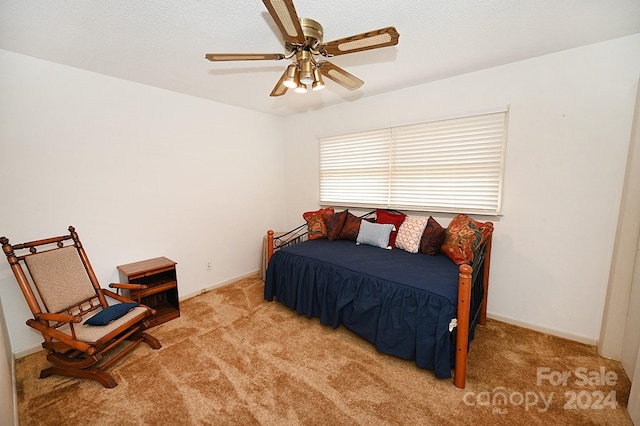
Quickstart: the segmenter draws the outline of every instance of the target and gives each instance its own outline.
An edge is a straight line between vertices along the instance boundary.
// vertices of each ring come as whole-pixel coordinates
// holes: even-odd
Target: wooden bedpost
[[[272,230],[268,230],[267,235],[267,253],[266,264],[268,265],[269,262],[273,254],[273,247],[274,231]]]
[[[490,267],[492,243],[492,236],[490,235],[488,240],[486,244],[486,255],[484,260],[483,269],[483,279],[484,295],[481,309],[480,311],[478,323],[481,325],[486,325],[487,313],[488,290],[489,280]]]
[[[465,388],[466,370],[469,338],[470,304],[471,300],[472,268],[468,265],[464,264],[460,265],[458,297],[457,319],[456,342],[455,367],[454,374],[454,385],[459,388]]]

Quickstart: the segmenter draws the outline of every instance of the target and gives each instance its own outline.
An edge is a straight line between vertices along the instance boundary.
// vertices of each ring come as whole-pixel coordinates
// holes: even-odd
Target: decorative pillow
[[[441,226],[434,218],[430,216],[420,242],[420,251],[424,254],[432,256],[439,254],[446,236],[446,229]]]
[[[402,213],[397,213],[386,210],[378,209],[376,211],[376,223],[387,224],[393,224],[395,227],[390,236],[389,246],[395,247],[397,232],[399,230],[400,226],[405,219],[406,215]]]
[[[333,241],[339,239],[339,237],[346,221],[348,213],[348,209],[343,211],[335,214],[330,217],[326,224],[327,228],[327,237],[329,241]]]
[[[334,213],[334,209],[331,207],[303,213],[303,217],[307,223],[309,240],[318,239],[327,237],[327,231],[326,222],[331,218]]]
[[[463,214],[459,214],[451,221],[446,230],[446,235],[444,243],[441,248],[441,251],[457,264],[471,264],[473,260],[474,251],[489,238],[493,231],[493,225],[490,223],[484,223],[473,220],[468,216]]]
[[[362,219],[356,216],[349,212],[347,212],[346,219],[341,231],[339,235],[339,239],[349,240],[356,241],[359,232],[360,226]]]
[[[420,244],[423,233],[427,225],[428,218],[417,216],[407,216],[398,229],[396,241],[396,247],[405,251],[412,253],[417,253],[420,247]]]
[[[85,325],[102,326],[106,325],[115,320],[123,316],[134,308],[138,306],[138,303],[134,302],[129,303],[120,303],[109,306],[88,319],[84,323]]]
[[[371,223],[365,220],[364,219],[361,223],[359,232],[357,237],[356,244],[365,244],[383,248],[390,248],[389,243],[390,234],[394,226],[393,224],[385,224]]]

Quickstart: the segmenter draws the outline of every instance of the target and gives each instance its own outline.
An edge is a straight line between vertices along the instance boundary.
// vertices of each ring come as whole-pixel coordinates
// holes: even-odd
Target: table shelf
[[[148,319],[152,327],[180,316],[176,267],[176,262],[164,257],[160,257],[124,265],[117,266],[122,281],[127,283],[147,285],[147,289],[139,290],[129,290],[128,297],[156,310],[156,315]]]

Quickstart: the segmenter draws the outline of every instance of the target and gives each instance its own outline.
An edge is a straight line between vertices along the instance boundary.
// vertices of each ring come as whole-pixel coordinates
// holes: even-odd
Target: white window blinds
[[[320,138],[320,204],[360,207],[381,207],[434,212],[500,214],[502,181],[506,138],[506,110],[497,112],[330,137]]]

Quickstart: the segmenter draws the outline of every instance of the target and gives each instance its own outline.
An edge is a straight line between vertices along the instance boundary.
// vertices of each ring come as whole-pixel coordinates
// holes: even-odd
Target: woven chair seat
[[[100,341],[107,340],[112,337],[108,335],[116,333],[129,322],[136,323],[146,316],[147,308],[135,307],[128,313],[104,326],[85,325],[84,321],[99,313],[101,309],[84,316],[82,323],[73,324],[77,340],[91,344]],[[69,324],[66,324],[56,329],[70,336],[72,335]]]

